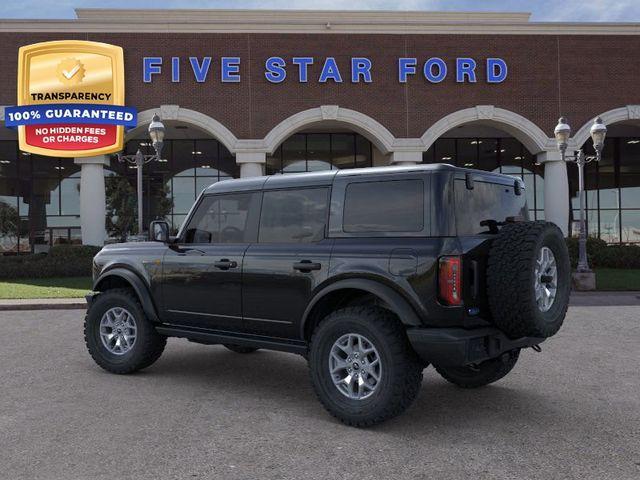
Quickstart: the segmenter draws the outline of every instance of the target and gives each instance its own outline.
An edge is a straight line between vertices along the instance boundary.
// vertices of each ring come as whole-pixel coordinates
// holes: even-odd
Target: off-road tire
[[[423,368],[417,356],[410,346],[404,329],[398,318],[387,310],[378,307],[360,306],[338,310],[324,318],[315,329],[310,342],[309,363],[311,380],[317,397],[329,413],[347,425],[358,427],[368,427],[382,422],[400,414],[411,405],[420,390]],[[356,333],[364,336],[373,343],[380,355],[382,367],[380,382],[370,397],[359,400],[351,399],[341,393],[333,383],[328,367],[331,348],[336,340],[347,333]]]
[[[515,366],[521,350],[517,349],[510,352],[507,352],[497,358],[488,360],[476,366],[464,367],[445,367],[435,366],[436,371],[446,380],[462,388],[468,389],[481,387],[495,382],[506,376]]]
[[[511,338],[518,338],[527,336],[545,338],[554,335],[561,327],[567,311],[570,291],[570,263],[568,251],[562,232],[555,224],[542,221],[513,223],[505,225],[492,243],[489,254],[487,273],[487,295],[492,318],[495,325]],[[543,312],[536,303],[535,284],[535,268],[538,255],[542,247],[548,247],[554,255],[557,267],[557,289],[555,298],[549,310]]]
[[[99,295],[93,302],[85,317],[84,330],[85,343],[91,356],[98,365],[109,372],[117,374],[129,374],[150,366],[161,356],[166,345],[167,338],[158,334],[153,325],[147,318],[141,305],[135,294],[130,289],[111,289]],[[122,355],[115,355],[107,350],[100,339],[100,321],[105,312],[114,307],[122,307],[127,309],[135,318],[137,329],[135,342],[131,350]]]
[[[234,344],[223,344],[224,347],[233,352],[241,354],[247,354],[252,353],[258,350],[258,348],[238,345]]]

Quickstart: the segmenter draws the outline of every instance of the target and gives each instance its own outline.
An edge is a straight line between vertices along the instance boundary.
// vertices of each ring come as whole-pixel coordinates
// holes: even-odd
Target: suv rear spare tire
[[[545,338],[552,336],[560,329],[567,311],[570,291],[570,264],[568,250],[562,233],[556,225],[549,222],[538,221],[506,224],[493,242],[489,254],[487,273],[487,291],[489,304],[494,324],[511,338],[518,338],[527,336]]]

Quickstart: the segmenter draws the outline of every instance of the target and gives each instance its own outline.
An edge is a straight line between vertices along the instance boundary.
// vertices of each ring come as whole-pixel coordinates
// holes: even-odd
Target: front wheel
[[[474,366],[456,367],[443,367],[435,366],[436,371],[446,380],[462,388],[478,388],[496,382],[504,377],[514,368],[519,357],[520,350],[518,349],[505,353],[497,358],[491,359]]]
[[[90,355],[99,366],[110,372],[118,374],[128,374],[146,368],[152,364],[161,356],[166,344],[166,337],[158,334],[153,325],[147,318],[136,296],[129,289],[113,289],[100,294],[91,306],[85,318],[84,330],[85,342]]]
[[[365,427],[380,423],[401,413],[409,407],[418,394],[422,379],[422,365],[410,346],[403,328],[396,316],[384,309],[376,307],[351,307],[336,311],[324,319],[315,330],[311,340],[309,362],[312,383],[319,400],[330,413],[344,423],[352,426]]]

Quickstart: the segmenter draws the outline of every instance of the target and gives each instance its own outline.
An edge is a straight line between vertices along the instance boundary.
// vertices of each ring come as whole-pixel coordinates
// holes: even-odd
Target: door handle
[[[294,263],[293,266],[294,269],[303,272],[309,272],[313,270],[320,270],[321,268],[321,264],[316,262],[312,262],[309,260],[302,260],[302,261]]]
[[[234,268],[237,268],[237,262],[235,261],[231,261],[227,259],[220,259],[222,260],[215,261],[214,264],[215,267],[222,270],[226,270]]]

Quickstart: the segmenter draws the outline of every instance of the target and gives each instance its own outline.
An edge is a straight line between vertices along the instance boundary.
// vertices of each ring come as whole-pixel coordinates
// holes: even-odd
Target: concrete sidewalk
[[[587,292],[574,292],[571,293],[570,306],[640,306],[640,291],[618,292],[605,292],[601,291]],[[0,311],[41,310],[86,309],[86,302],[84,298],[67,298],[63,299],[6,299],[0,300]]]

